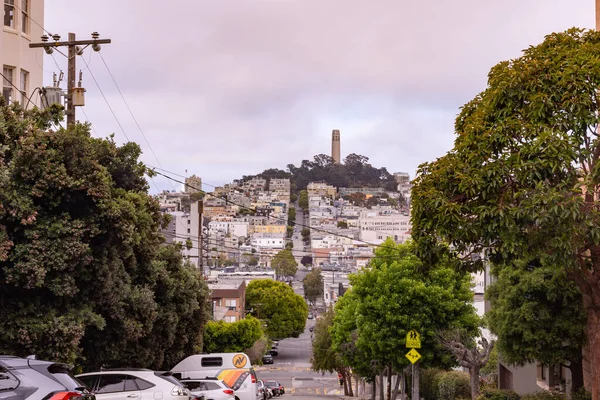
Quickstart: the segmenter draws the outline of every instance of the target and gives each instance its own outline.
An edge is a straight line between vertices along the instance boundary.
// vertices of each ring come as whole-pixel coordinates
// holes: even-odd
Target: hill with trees
[[[290,178],[292,185],[292,191],[296,193],[307,188],[308,183],[317,181],[324,182],[335,187],[382,187],[390,191],[394,191],[398,188],[393,174],[389,173],[385,167],[377,168],[371,165],[368,157],[352,153],[347,156],[341,164],[335,164],[332,157],[322,154],[315,155],[312,161],[304,159],[298,167],[293,164],[287,164],[287,171],[275,168],[270,168],[257,175],[243,175],[242,182],[257,177],[267,179]]]

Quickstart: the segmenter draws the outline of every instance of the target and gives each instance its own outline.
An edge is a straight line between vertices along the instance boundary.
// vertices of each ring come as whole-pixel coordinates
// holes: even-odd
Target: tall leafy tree
[[[308,314],[308,308],[302,296],[295,294],[292,288],[288,285],[284,283],[268,279],[262,280],[254,280],[247,285],[246,300],[246,309],[253,310],[254,316],[261,320],[265,320],[267,325],[266,332],[269,337],[279,339],[289,337],[297,337],[303,332]]]
[[[308,273],[303,280],[304,294],[307,300],[313,304],[323,295],[324,289],[323,283],[323,279],[320,268],[315,268]]]
[[[159,230],[165,222],[157,203],[148,193],[144,165],[139,162],[140,149],[134,142],[119,146],[111,139],[91,139],[88,125],[76,124],[68,129],[49,130],[62,118],[60,108],[25,111],[17,105],[6,106],[0,98],[0,332],[0,352],[19,355],[37,354],[41,358],[78,363],[86,367],[114,366],[169,367],[169,355],[180,357],[192,353],[201,342],[201,330],[207,315],[205,307],[207,296],[206,285],[193,268],[183,263],[179,249],[172,246],[162,247],[164,240]]]
[[[277,253],[273,259],[271,263],[272,268],[273,268],[278,276],[292,277],[296,274],[298,266],[296,261],[292,253],[291,249],[286,249]]]
[[[548,266],[541,260],[515,260],[510,267],[504,266],[495,269],[496,279],[485,293],[492,307],[487,316],[491,330],[498,336],[497,345],[504,361],[519,365],[539,361],[546,365],[562,364],[567,365],[571,370],[573,393],[577,392],[583,385],[582,348],[585,343],[585,329],[586,319],[581,292],[574,282],[567,279],[565,271],[552,265]]]
[[[457,136],[454,147],[447,155],[420,167],[413,189],[413,235],[424,254],[436,255],[436,239],[451,243],[458,253],[478,252],[488,247],[493,263],[501,263],[514,257],[523,258],[545,254],[550,258],[550,264],[562,269],[580,287],[587,316],[587,328],[592,368],[592,398],[600,398],[600,290],[600,201],[597,194],[600,190],[600,143],[598,139],[600,68],[598,61],[599,32],[573,29],[566,32],[548,35],[543,43],[526,49],[522,57],[496,65],[490,72],[487,88],[463,107],[455,125]],[[478,267],[466,261],[461,267]]]

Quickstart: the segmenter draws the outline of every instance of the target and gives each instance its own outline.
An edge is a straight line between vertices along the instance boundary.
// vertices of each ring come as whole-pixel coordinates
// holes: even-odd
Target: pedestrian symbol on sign
[[[412,330],[407,333],[406,340],[406,347],[409,348],[421,348],[421,344],[420,335],[416,330]]]

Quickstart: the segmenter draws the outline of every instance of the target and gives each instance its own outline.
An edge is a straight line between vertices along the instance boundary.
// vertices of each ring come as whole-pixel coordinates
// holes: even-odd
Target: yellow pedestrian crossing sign
[[[406,356],[412,364],[413,364],[418,361],[421,357],[421,356],[415,349],[411,349],[406,355]]]
[[[409,348],[421,348],[421,344],[420,335],[416,330],[412,330],[407,333],[406,340],[406,347]]]

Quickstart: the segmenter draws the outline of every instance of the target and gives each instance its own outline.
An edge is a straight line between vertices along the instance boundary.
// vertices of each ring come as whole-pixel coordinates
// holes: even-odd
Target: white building
[[[167,243],[182,243],[182,253],[185,259],[186,257],[194,266],[199,266],[199,223],[198,202],[191,204],[191,213],[177,212],[170,212],[172,219],[168,227],[163,233],[165,236]],[[189,238],[191,246],[189,250],[186,245]]]
[[[285,234],[269,233],[255,233],[252,235],[251,246],[257,249],[258,251],[263,250],[280,250],[284,248],[285,242]]]
[[[29,44],[33,41],[37,42],[44,33],[41,27],[44,23],[44,0],[4,0],[3,32],[0,36],[0,60],[2,64],[3,84],[3,96],[10,102],[17,101],[23,105],[28,105],[28,98],[32,96],[32,103],[28,106],[40,105],[40,97],[32,95],[35,89],[43,87],[43,58],[44,50],[40,48],[29,48]]]
[[[381,209],[379,210],[371,210],[361,211],[359,219],[360,239],[375,244],[379,244],[383,242],[389,237],[393,238],[396,242],[401,243],[409,239],[411,227],[410,220],[410,216],[400,213]]]
[[[286,178],[280,179],[275,178],[270,180],[269,185],[269,190],[272,191],[281,190],[285,191],[289,193],[291,185],[290,184],[290,179]]]

